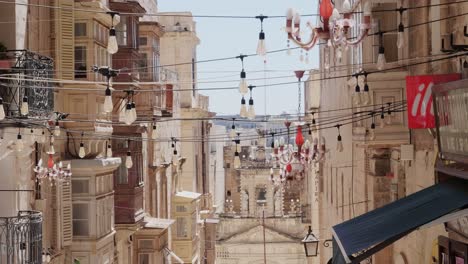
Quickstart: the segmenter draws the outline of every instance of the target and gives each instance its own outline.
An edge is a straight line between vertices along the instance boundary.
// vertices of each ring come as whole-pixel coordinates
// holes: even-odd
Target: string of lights
[[[346,125],[365,120],[373,117],[372,113],[380,113],[380,111],[386,112],[390,111],[394,113],[406,110],[403,102],[402,104],[389,105],[370,111],[362,111],[356,114],[353,114],[347,117],[341,117],[316,124],[317,128],[313,131],[318,131],[336,127],[336,124]],[[140,137],[132,137],[113,135],[104,135],[93,132],[62,128],[61,129],[64,133],[69,133],[72,138],[75,135],[80,135],[81,141],[92,139],[105,139],[103,140],[112,139],[120,140],[141,141],[164,142],[173,141],[173,137],[165,139],[161,138],[154,139],[153,137],[144,138]],[[49,130],[53,133],[52,129],[42,123],[34,122],[25,122],[25,120],[17,119],[9,119],[10,122],[26,126],[27,127],[37,127]],[[289,130],[285,129],[278,129],[273,133],[277,136],[288,136]],[[197,138],[178,138],[177,141],[182,142],[199,142],[203,139]],[[233,139],[229,139],[226,135],[219,135],[223,136],[222,140],[217,140],[214,136],[210,138],[210,142],[229,142]],[[251,140],[260,139],[260,135],[249,135],[244,137],[238,137],[238,139],[245,140]],[[63,137],[56,137],[57,140],[65,140],[69,137],[65,136]],[[310,128],[306,125],[302,125],[303,129]]]
[[[377,70],[367,72],[368,75],[377,73],[381,73],[399,69],[409,67],[452,59],[468,55],[468,52],[462,52],[454,54],[448,55],[441,58],[437,58],[420,62],[416,62],[408,64],[402,65],[398,65],[393,67]],[[38,88],[47,89],[64,90],[87,91],[97,91],[97,89],[90,88],[58,87],[43,87],[25,86],[21,88],[31,89]],[[316,82],[326,80],[355,77],[355,74],[342,74],[344,75],[339,75],[319,78],[311,80],[307,80],[299,81],[303,83],[310,82]],[[237,86],[230,87],[222,87],[200,88],[195,88],[195,90],[202,91],[213,91],[234,90],[240,88]],[[291,84],[297,84],[298,80],[293,82],[287,82],[263,84],[256,85],[256,87],[268,87],[281,86]],[[139,93],[148,92],[155,93],[159,93],[162,91],[156,91],[153,89],[139,89],[134,91]],[[184,89],[176,88],[171,90],[174,92],[181,91],[193,91],[193,88]],[[4,77],[0,77],[0,79],[9,80],[15,80],[15,78]],[[115,90],[115,92],[126,93],[126,91],[119,90]]]
[[[187,14],[178,14],[156,13],[142,13],[122,12],[118,15],[133,16],[137,15],[140,16],[171,17],[185,17],[202,18],[237,19],[258,19],[257,15],[253,16],[237,15],[209,15]],[[82,8],[75,8],[61,7],[49,5],[38,4],[24,3],[4,1],[0,1],[0,3],[5,4],[12,4],[24,6],[28,6],[45,8],[54,9],[71,10],[71,11],[91,13],[100,14],[107,14],[107,11],[93,10]],[[412,7],[408,7],[405,9],[411,10],[416,9],[427,8],[450,5],[468,2],[468,0],[464,0],[460,1],[456,1],[444,3],[425,5],[416,6]],[[372,12],[398,12],[400,9],[380,9]],[[268,18],[283,18],[287,17],[287,15],[269,15]],[[308,17],[314,17],[321,16],[318,14],[305,14],[301,16]],[[351,12],[353,15],[354,13],[359,14],[363,12],[357,11],[355,12]]]

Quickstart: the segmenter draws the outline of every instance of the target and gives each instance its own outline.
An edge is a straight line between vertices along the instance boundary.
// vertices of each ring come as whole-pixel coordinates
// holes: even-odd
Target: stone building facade
[[[313,188],[318,190],[317,195],[310,198],[319,203],[312,207],[312,225],[317,228],[313,232],[321,241],[332,238],[331,227],[435,184],[434,169],[436,154],[435,140],[431,131],[422,129],[408,129],[407,111],[395,111],[381,120],[379,108],[389,103],[396,105],[406,99],[406,77],[424,74],[443,74],[460,72],[460,66],[456,59],[410,66],[412,62],[442,54],[440,40],[456,29],[459,37],[463,28],[463,19],[459,15],[466,11],[466,3],[437,6],[449,1],[362,1],[361,5],[370,3],[373,11],[402,7],[414,7],[430,5],[437,5],[433,7],[410,9],[403,13],[403,24],[409,27],[404,34],[406,41],[402,49],[396,48],[396,35],[390,32],[383,35],[384,45],[387,62],[386,67],[393,70],[368,75],[367,81],[370,89],[370,102],[366,105],[358,105],[352,100],[355,94],[356,78],[335,78],[339,76],[349,76],[361,70],[371,72],[376,70],[378,35],[366,37],[362,44],[351,48],[339,59],[330,51],[330,71],[322,67],[320,72],[315,74],[315,79],[332,78],[320,81],[320,106],[316,109],[315,118],[324,118],[338,114],[349,115],[363,110],[376,109],[375,121],[376,125],[375,137],[371,136],[371,118],[340,127],[344,148],[344,152],[337,152],[336,147],[338,132],[336,128],[320,131],[313,136],[325,144],[327,150],[324,161],[318,163],[318,169],[312,172],[312,177],[317,179]],[[411,233],[374,255],[369,261],[373,263],[433,263],[433,249],[439,235],[447,235],[443,224]],[[378,20],[382,31],[394,31],[400,22],[396,12],[373,12],[372,17],[375,24]],[[311,259],[312,263],[325,263],[331,258],[332,249],[320,243],[319,257]],[[325,63],[324,44],[320,49],[321,66]],[[358,79],[362,91],[364,84],[364,75]],[[336,6],[340,7],[343,1],[335,1]],[[305,103],[315,100],[308,96]],[[323,112],[336,109],[344,109],[339,111]],[[314,85],[310,81],[309,88]],[[453,19],[446,18],[454,15]]]

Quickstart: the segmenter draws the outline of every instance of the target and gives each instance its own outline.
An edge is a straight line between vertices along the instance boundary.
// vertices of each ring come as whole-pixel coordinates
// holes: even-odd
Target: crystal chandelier
[[[310,144],[309,140],[304,140],[304,137],[302,133],[302,128],[305,123],[301,121],[301,102],[302,98],[301,87],[301,80],[304,75],[304,71],[295,71],[295,74],[298,80],[298,108],[297,112],[299,121],[294,124],[297,129],[295,139],[295,147],[290,142],[290,134],[291,122],[287,121],[285,123],[287,131],[287,143],[282,136],[279,141],[275,140],[272,147],[273,149],[272,157],[273,165],[279,169],[280,178],[279,181],[284,183],[284,179],[290,181],[294,179],[301,180],[305,177],[305,170],[311,159],[312,155],[310,151]],[[272,180],[274,178],[272,173],[271,178]]]
[[[359,44],[369,33],[371,26],[371,11],[369,3],[365,3],[363,10],[363,24],[357,25],[356,21],[350,17],[354,11],[361,2],[361,0],[357,0],[353,7],[349,0],[344,0],[343,3],[341,13],[335,7],[331,0],[321,0],[319,6],[319,12],[321,25],[317,27],[313,27],[309,22],[307,26],[311,31],[310,39],[306,42],[302,41],[300,25],[300,14],[292,9],[289,9],[287,13],[286,24],[286,31],[288,35],[288,42],[291,40],[303,49],[307,51],[314,47],[320,39],[324,41],[328,44],[326,45],[336,48],[337,57],[341,58],[342,49]],[[355,37],[349,36],[349,30],[354,27],[358,27],[361,31],[360,35]]]
[[[58,165],[54,164],[53,160],[49,155],[49,158],[47,166],[45,167],[42,166],[43,161],[40,159],[37,165],[34,169],[34,171],[36,174],[36,180],[40,182],[44,179],[47,178],[51,181],[51,185],[54,182],[62,182],[68,179],[72,175],[71,170],[71,166],[69,163],[66,168],[64,168],[62,162],[59,162]]]
[[[312,154],[309,140],[305,140],[302,131],[303,122],[297,122],[294,124],[297,128],[295,140],[295,146],[289,143],[289,133],[291,125],[291,122],[287,121],[285,123],[288,133],[288,142],[286,142],[282,136],[279,141],[275,139],[274,143],[272,157],[272,161],[274,166],[279,169],[279,179],[274,179],[273,173],[270,175],[273,183],[283,182],[286,180],[290,181],[294,180],[302,180],[305,176],[305,170],[312,159]],[[273,170],[269,171],[273,172]]]
[[[53,156],[55,152],[53,144],[53,138],[51,135],[50,147],[48,153],[47,151],[48,157],[47,165],[43,167],[43,161],[44,160],[40,159],[34,169],[33,169],[36,175],[36,181],[40,184],[43,179],[48,178],[52,185],[57,182],[62,182],[70,178],[71,174],[71,166],[70,162],[64,169],[62,162],[59,162],[58,165],[54,162]]]

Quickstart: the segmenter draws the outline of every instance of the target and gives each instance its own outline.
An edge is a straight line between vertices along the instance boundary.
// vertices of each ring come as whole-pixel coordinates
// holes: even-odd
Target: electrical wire
[[[206,15],[190,14],[158,13],[144,13],[126,12],[122,12],[118,15],[129,16],[144,16],[167,17],[178,17],[201,18],[211,18],[234,19],[258,19],[258,16],[234,15]],[[37,4],[24,3],[4,1],[0,1],[0,3],[7,4],[12,4],[24,6],[28,6],[46,8],[60,10],[68,10],[78,12],[82,12],[100,14],[108,14],[108,11],[103,11],[72,7],[62,7],[49,5]],[[408,7],[405,9],[409,10],[449,5],[462,3],[467,2],[467,0],[452,2],[429,5],[420,6],[414,7]],[[398,12],[400,9],[384,9],[375,12]],[[269,16],[266,16],[267,19],[272,18],[286,18],[286,15],[273,15]],[[319,17],[319,14],[304,14],[303,17]],[[350,12],[350,14],[359,14],[363,12]]]

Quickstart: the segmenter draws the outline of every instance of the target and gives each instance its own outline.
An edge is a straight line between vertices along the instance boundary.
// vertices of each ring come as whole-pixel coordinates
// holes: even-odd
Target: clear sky
[[[255,54],[260,30],[260,22],[256,19],[234,19],[196,18],[197,26],[197,33],[201,41],[197,51],[197,60],[201,60],[236,56],[240,54]],[[302,14],[310,14],[317,13],[317,0],[177,0],[158,0],[158,8],[160,12],[179,11],[190,11],[194,15],[240,15],[244,16],[269,15],[285,15],[288,8],[292,7]],[[265,77],[264,67],[270,71],[266,73],[267,78],[284,77],[267,80],[266,84],[296,81],[293,70],[318,68],[318,48],[314,48],[309,54],[310,64],[301,63],[299,59],[300,53],[299,49],[293,50],[290,57],[285,52],[268,55],[266,65],[259,56],[245,58],[245,69],[247,73],[247,78],[261,78]],[[297,83],[289,85],[254,88],[253,95],[257,114],[264,114],[266,102],[267,114],[279,114],[284,111],[294,113],[297,109]],[[239,75],[241,68],[240,60],[232,60],[202,63],[198,64],[198,70],[199,88],[230,87],[238,85]],[[210,110],[219,114],[239,114],[241,96],[237,90],[223,90],[221,91],[203,91],[202,93],[210,96]],[[272,18],[264,20],[264,28],[268,50],[286,49],[287,36],[284,30],[285,18]],[[313,25],[317,23],[315,17],[302,17],[302,27],[305,28],[306,21],[311,21]],[[265,80],[253,80],[248,84],[257,85],[263,85]],[[202,83],[206,81],[231,81],[233,82],[210,83]],[[304,35],[305,41],[309,38]],[[292,43],[290,47],[295,47]]]

